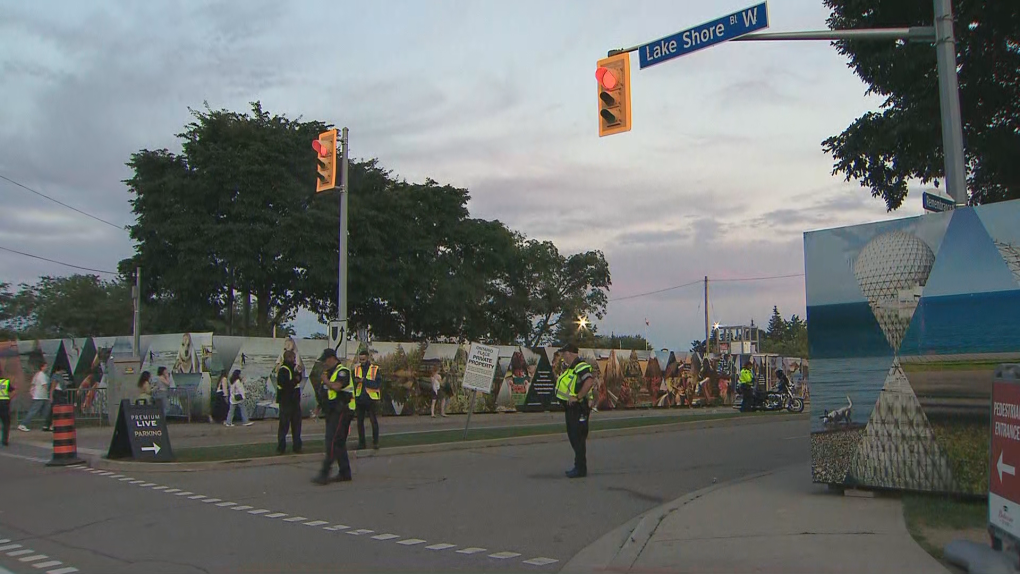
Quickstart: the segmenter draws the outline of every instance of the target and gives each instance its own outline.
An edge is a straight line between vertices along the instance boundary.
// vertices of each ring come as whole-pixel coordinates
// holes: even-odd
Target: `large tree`
[[[50,338],[123,335],[131,332],[132,326],[131,286],[119,281],[104,281],[94,275],[73,275],[66,277],[43,277],[34,285],[21,284],[17,292],[11,292],[9,284],[0,284],[0,330],[4,337],[35,338]]]
[[[868,112],[853,122],[843,133],[823,141],[823,148],[835,158],[834,173],[857,180],[875,196],[883,199],[889,211],[898,208],[906,198],[908,181],[914,179],[926,183],[942,178],[943,158],[935,50],[929,44],[860,40],[837,42],[837,49],[850,59],[849,65],[868,86],[868,93],[885,97],[881,112]],[[996,1],[954,0],[956,44],[970,202],[976,204],[1020,198],[1020,83],[1020,1]],[[823,0],[832,11],[827,24],[834,29],[933,25],[932,0]]]

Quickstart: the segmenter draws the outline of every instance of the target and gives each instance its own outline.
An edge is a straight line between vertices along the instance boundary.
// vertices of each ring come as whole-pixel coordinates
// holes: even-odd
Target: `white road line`
[[[382,540],[380,541],[390,540],[396,538],[400,538],[400,535],[390,534],[381,534],[370,537],[375,540]]]
[[[118,474],[115,474],[107,476],[112,479],[116,479],[124,477],[124,475]]]
[[[521,556],[521,553],[509,552],[503,551],[505,552],[500,552],[488,555],[492,558],[503,560],[516,557]]]
[[[176,493],[176,496],[185,496],[193,494],[191,491],[183,491]]]
[[[32,554],[36,551],[29,549],[24,549],[22,550],[18,550],[12,551],[7,553],[7,555],[12,557],[23,556],[27,554]]]
[[[416,545],[421,544],[426,542],[425,540],[413,538],[403,540],[399,541],[398,540],[397,544],[408,546]]]
[[[303,523],[304,525],[312,527],[323,525],[328,523],[327,521],[317,520],[315,521],[307,522]]]
[[[98,473],[102,476],[109,476],[114,474],[113,472],[105,471],[101,471]]]
[[[278,513],[274,513],[265,515],[266,518],[278,518],[287,516],[287,514],[286,513],[282,513],[276,512]]]
[[[174,493],[179,492],[182,490],[175,488],[171,488],[173,489],[168,489],[164,492],[169,493]]]
[[[224,507],[235,506],[238,504],[237,503],[227,501],[229,502],[222,502],[215,505],[219,507]]]
[[[125,482],[135,480],[131,477],[124,477],[119,479],[120,481]]]
[[[345,525],[340,524],[332,526],[324,527],[324,530],[335,531],[337,531],[348,530],[350,527],[346,525]]]
[[[66,567],[47,571],[46,574],[70,574],[79,570],[73,567]]]
[[[307,517],[299,516],[293,516],[295,517],[288,518],[283,521],[288,522],[298,522],[308,520],[308,518]]]
[[[208,498],[204,495],[195,495],[187,497],[192,500],[200,500]]]
[[[167,486],[159,485],[158,485],[153,487],[153,490],[157,490],[157,491],[161,490],[165,490],[169,488]]]
[[[142,487],[149,487],[156,486],[156,484],[157,483],[147,482],[140,485]]]
[[[130,484],[134,485],[143,483],[145,481],[141,480],[132,480],[131,482],[130,480]]]
[[[468,548],[465,548],[461,550],[455,551],[459,554],[464,554],[468,555],[475,554],[480,552],[484,552],[488,549],[483,548],[472,547]]]
[[[21,562],[33,562],[49,558],[48,556],[39,554],[40,555],[28,556],[25,557],[20,559]]]
[[[44,562],[33,564],[33,567],[40,569],[45,568],[49,568],[55,566],[61,565],[63,562],[55,560]]]
[[[346,532],[348,534],[358,536],[366,534],[370,534],[374,532],[374,530],[366,529],[355,529],[357,530],[353,530]]]
[[[22,545],[18,544],[6,544],[8,545],[0,546],[0,552],[9,550],[13,550],[18,548],[22,548]]]
[[[435,544],[424,547],[427,549],[436,551],[443,550],[455,547],[457,545],[446,543],[438,543],[440,544]]]
[[[558,560],[549,558],[541,557],[523,561],[524,564],[539,566],[543,566],[551,564],[558,562]]]
[[[223,499],[213,498],[207,498],[201,501],[204,503],[212,503],[219,502]]]
[[[255,507],[248,505],[240,505],[232,508],[230,509],[233,510],[238,511],[242,511],[252,509]]]
[[[6,544],[11,542],[11,540],[9,539],[0,539],[0,544]]]
[[[267,509],[257,509],[253,510],[249,510],[249,514],[257,515],[264,514],[271,512]]]

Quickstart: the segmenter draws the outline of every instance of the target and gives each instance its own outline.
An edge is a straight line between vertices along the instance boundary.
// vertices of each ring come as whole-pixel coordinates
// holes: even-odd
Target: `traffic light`
[[[629,54],[624,53],[600,60],[597,64],[596,77],[598,84],[599,116],[599,137],[629,131],[631,130],[630,65]]]
[[[337,129],[331,129],[319,134],[318,139],[312,142],[312,146],[317,155],[317,170],[316,193],[331,190],[336,187],[336,178],[337,164],[336,160],[337,142]]]

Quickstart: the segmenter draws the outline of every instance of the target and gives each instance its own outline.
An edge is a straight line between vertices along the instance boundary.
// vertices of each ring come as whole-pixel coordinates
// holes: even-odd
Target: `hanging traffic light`
[[[601,60],[597,63],[596,77],[598,84],[599,114],[599,137],[629,131],[631,130],[630,88],[629,81],[630,77],[629,54],[624,53]]]
[[[312,147],[316,151],[317,163],[317,170],[316,193],[331,190],[336,187],[336,170],[337,132],[335,128],[319,134],[318,139],[312,142]]]

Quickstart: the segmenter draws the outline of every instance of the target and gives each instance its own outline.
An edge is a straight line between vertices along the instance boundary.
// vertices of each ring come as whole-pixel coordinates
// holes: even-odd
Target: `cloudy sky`
[[[647,332],[656,347],[684,348],[703,332],[702,290],[698,285],[644,297],[630,297],[699,279],[730,279],[803,273],[803,231],[890,218],[882,202],[830,173],[832,164],[819,143],[880,104],[825,42],[723,44],[643,70],[632,59],[633,132],[597,138],[595,64],[609,49],[647,42],[746,7],[754,2],[674,0],[615,3],[596,1],[405,0],[393,1],[73,2],[69,1],[0,3],[0,174],[120,226],[132,222],[124,180],[128,155],[142,148],[180,148],[174,136],[188,120],[188,106],[241,109],[257,98],[271,111],[350,127],[353,157],[374,158],[410,181],[431,178],[470,189],[474,216],[499,219],[534,238],[553,240],[565,252],[601,248],[612,266],[614,300],[600,332]],[[126,233],[49,202],[0,179],[0,246],[83,266],[111,270],[133,251]],[[766,321],[774,303],[785,314],[805,312],[803,277],[767,281],[711,283],[711,320],[729,324]],[[822,29],[827,12],[819,0],[773,0],[769,5],[772,31]],[[0,281],[19,282],[74,272],[66,267],[0,251]],[[921,213],[919,191],[897,212],[896,217]],[[304,335],[321,329],[304,316],[297,327]]]

